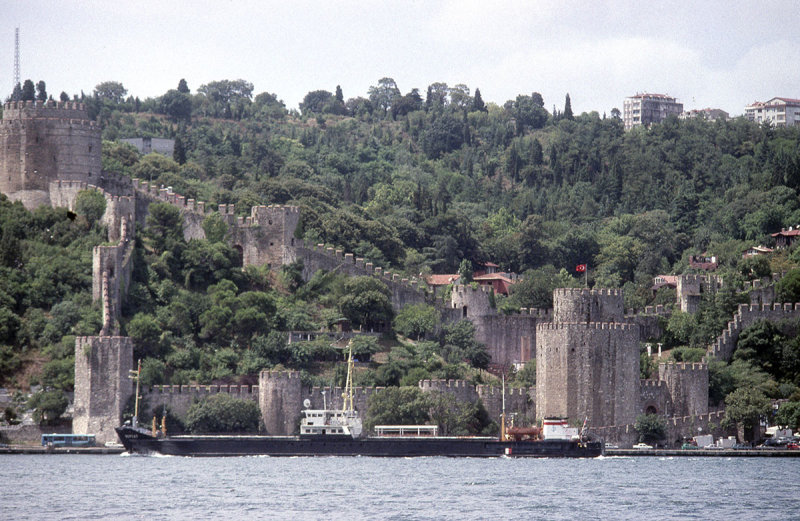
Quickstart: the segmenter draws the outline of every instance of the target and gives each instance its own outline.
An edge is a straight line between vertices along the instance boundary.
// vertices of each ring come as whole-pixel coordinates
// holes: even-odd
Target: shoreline
[[[118,455],[126,451],[123,447],[107,447],[103,446],[87,447],[49,447],[33,445],[9,445],[5,447],[0,447],[0,455],[5,454],[74,454],[97,455]]]
[[[800,450],[762,449],[700,449],[694,450],[672,449],[606,449],[604,456],[614,456],[637,457],[647,456],[654,457],[781,457],[785,458],[800,457]],[[124,447],[107,447],[103,446],[91,447],[65,447],[53,448],[31,445],[11,445],[4,447],[0,447],[0,454],[40,455],[47,454],[118,455],[125,452]]]
[[[800,450],[772,449],[692,449],[688,450],[682,449],[634,449],[605,449],[605,456],[646,456],[669,457],[800,457]]]

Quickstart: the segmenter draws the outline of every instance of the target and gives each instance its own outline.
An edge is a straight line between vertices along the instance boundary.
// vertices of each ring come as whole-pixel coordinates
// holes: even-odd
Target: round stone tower
[[[55,180],[78,181],[98,185],[101,175],[101,130],[88,116],[84,104],[76,102],[53,102],[6,102],[0,124],[0,191],[13,200],[19,200],[29,209],[50,203],[49,184]]]
[[[639,325],[624,323],[622,290],[557,289],[554,293],[554,322],[538,324],[536,332],[537,346],[536,350],[537,368],[536,407],[537,417],[565,417],[574,422],[581,422],[588,417],[588,424],[594,427],[626,424],[635,421],[639,398]]]

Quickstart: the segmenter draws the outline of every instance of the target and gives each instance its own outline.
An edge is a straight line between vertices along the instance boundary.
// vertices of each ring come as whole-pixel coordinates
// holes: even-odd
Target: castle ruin
[[[508,411],[530,417],[567,416],[576,422],[587,418],[591,427],[609,440],[630,441],[633,431],[632,424],[638,414],[648,412],[670,417],[669,435],[691,434],[698,424],[712,426],[720,414],[708,412],[708,368],[706,364],[661,364],[652,380],[639,379],[639,344],[660,334],[659,317],[666,311],[650,307],[643,313],[624,312],[621,290],[556,289],[553,310],[524,309],[508,316],[493,310],[487,289],[456,284],[447,305],[434,300],[421,279],[403,277],[340,250],[322,245],[308,245],[294,235],[300,218],[297,206],[255,206],[247,217],[236,215],[233,205],[218,205],[217,213],[228,225],[228,242],[239,251],[243,265],[266,265],[271,268],[302,260],[305,280],[321,269],[352,276],[371,275],[388,284],[396,310],[412,303],[428,302],[439,306],[445,321],[472,320],[478,340],[486,344],[494,364],[504,366],[537,361],[537,388],[500,390],[490,386],[474,386],[458,381],[421,381],[421,390],[447,392],[464,401],[482,400],[493,419],[499,418],[504,397]],[[32,209],[43,204],[73,208],[79,191],[97,189],[108,202],[102,221],[108,228],[110,245],[96,247],[93,253],[93,296],[103,307],[103,328],[98,336],[75,339],[75,411],[72,430],[77,433],[95,433],[100,443],[117,439],[112,428],[120,423],[123,409],[133,390],[127,373],[133,368],[131,339],[119,336],[118,318],[130,281],[135,223],[144,223],[151,203],[164,202],[178,206],[183,217],[185,239],[204,238],[203,221],[213,211],[204,202],[186,198],[166,188],[101,172],[100,130],[80,103],[7,102],[0,125],[0,192]],[[297,373],[261,372],[258,386],[158,386],[143,393],[151,405],[165,404],[177,412],[185,412],[194,401],[220,391],[259,402],[266,431],[276,434],[293,433],[304,399],[321,408],[321,389],[303,387]],[[758,288],[755,305],[742,306],[708,353],[723,359],[730,357],[741,329],[761,318],[776,319],[800,316],[800,305],[764,305],[775,296],[764,289]],[[698,276],[684,279],[678,292],[681,310],[695,310],[701,295],[721,282]],[[357,389],[356,406],[363,412],[380,388]],[[331,388],[328,396],[332,398],[342,391]]]

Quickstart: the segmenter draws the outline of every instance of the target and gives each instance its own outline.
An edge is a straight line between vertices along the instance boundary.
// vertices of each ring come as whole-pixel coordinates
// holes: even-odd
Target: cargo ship
[[[263,435],[187,435],[167,436],[162,422],[161,432],[156,429],[154,419],[152,428],[148,430],[138,425],[137,417],[116,429],[120,440],[128,453],[186,456],[247,456],[258,455],[281,456],[345,456],[412,457],[436,456],[453,457],[597,457],[603,453],[603,441],[590,440],[575,428],[569,428],[566,418],[546,418],[541,428],[505,428],[505,413],[502,417],[501,433],[499,437],[459,436],[438,436],[434,426],[392,426],[376,427],[377,435],[364,436],[361,421],[353,405],[352,370],[352,354],[348,361],[348,374],[341,409],[311,409],[309,400],[305,400],[299,435],[287,436]]]

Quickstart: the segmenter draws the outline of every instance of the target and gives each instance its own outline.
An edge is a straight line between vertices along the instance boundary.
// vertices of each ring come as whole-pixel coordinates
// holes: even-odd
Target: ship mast
[[[349,350],[347,364],[347,374],[345,388],[342,395],[343,399],[343,412],[350,412],[354,411],[353,373],[354,365],[352,353],[352,340],[348,345]]]
[[[135,428],[138,424],[138,410],[140,395],[140,385],[141,363],[141,358],[138,361],[138,366],[137,370],[129,370],[129,378],[130,378],[136,381],[135,406],[134,415],[132,419],[132,424]]]

